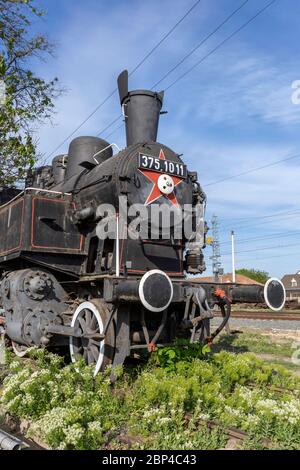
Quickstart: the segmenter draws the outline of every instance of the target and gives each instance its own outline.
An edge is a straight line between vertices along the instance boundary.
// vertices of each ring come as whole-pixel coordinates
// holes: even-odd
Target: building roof
[[[244,275],[238,274],[236,274],[236,282],[237,284],[250,285],[262,285],[262,284]],[[231,283],[232,281],[232,275],[230,272],[229,274],[225,274],[220,276],[219,277],[221,283]],[[193,283],[194,281],[199,282],[214,282],[214,277],[212,276],[208,276],[210,277],[201,277],[193,278]]]
[[[283,277],[281,280],[286,290],[300,290],[300,274],[299,272],[295,274],[288,274],[284,276]]]

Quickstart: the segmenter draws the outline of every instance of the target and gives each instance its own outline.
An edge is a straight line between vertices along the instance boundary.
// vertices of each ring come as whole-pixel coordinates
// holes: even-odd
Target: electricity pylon
[[[212,237],[211,241],[212,251],[212,256],[209,258],[212,259],[212,269],[214,277],[215,282],[219,282],[219,276],[223,274],[223,270],[221,266],[221,255],[220,250],[219,231],[219,227],[218,218],[215,214],[214,216],[213,214],[211,222],[212,226]]]

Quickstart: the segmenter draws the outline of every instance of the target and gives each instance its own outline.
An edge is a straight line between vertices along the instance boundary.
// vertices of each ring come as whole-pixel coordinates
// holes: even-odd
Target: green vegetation
[[[0,0],[0,135],[1,158],[0,177],[0,186],[7,185],[13,185],[25,177],[27,169],[33,166],[38,156],[36,152],[36,143],[33,136],[37,125],[50,117],[53,110],[53,99],[60,93],[57,89],[57,79],[48,82],[31,71],[37,60],[45,59],[54,49],[43,34],[30,34],[32,24],[36,25],[36,20],[43,16],[43,12],[35,7],[35,0]]]
[[[243,275],[260,283],[265,284],[269,278],[269,273],[263,271],[252,269],[248,269],[244,268],[242,269],[236,270],[236,273],[239,274]]]
[[[125,371],[120,368],[116,371],[118,379],[114,386],[110,385],[109,371],[94,378],[90,368],[82,364],[65,366],[61,358],[41,350],[31,349],[31,358],[24,361],[14,358],[8,353],[8,362],[5,377],[1,377],[2,382],[0,400],[2,414],[8,413],[31,422],[28,434],[45,442],[49,447],[57,449],[127,449],[215,449],[225,447],[228,438],[225,427],[236,427],[248,433],[249,439],[243,443],[245,448],[265,448],[265,438],[271,439],[273,448],[300,449],[300,379],[290,373],[283,367],[267,364],[250,353],[235,354],[225,351],[212,354],[202,347],[190,346],[181,342],[155,353],[149,361],[138,369],[128,367]],[[221,424],[217,427],[209,430],[204,424],[208,419]],[[278,393],[278,387],[284,388],[283,393]]]
[[[213,351],[219,351],[225,349],[234,353],[251,352],[259,354],[274,354],[277,356],[291,357],[293,351],[292,346],[293,341],[289,339],[285,339],[275,340],[270,336],[257,333],[243,332],[237,334],[227,335],[220,335],[217,339],[213,347]]]
[[[225,350],[235,353],[252,352],[265,361],[274,365],[279,365],[295,373],[299,373],[299,365],[293,364],[291,357],[295,350],[293,346],[294,341],[290,339],[273,337],[269,335],[264,335],[256,333],[244,332],[241,332],[230,335],[220,335],[213,346],[213,352]]]

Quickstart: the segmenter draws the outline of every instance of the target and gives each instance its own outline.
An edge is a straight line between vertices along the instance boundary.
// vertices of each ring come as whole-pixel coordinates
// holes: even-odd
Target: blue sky
[[[219,216],[222,260],[226,272],[230,270],[230,230],[235,229],[237,242],[237,266],[263,269],[276,276],[300,270],[300,183],[300,157],[257,171],[216,184],[211,184],[223,179],[300,153],[300,106],[292,103],[292,82],[300,80],[299,33],[300,2],[296,0],[278,0],[247,27],[174,86],[166,92],[164,109],[169,112],[161,118],[158,140],[184,155],[185,161],[191,170],[196,170],[208,197],[207,220],[214,213]],[[130,71],[162,37],[186,12],[196,0],[109,0],[39,0],[47,12],[46,18],[34,24],[34,29],[46,31],[50,39],[57,44],[56,56],[46,62],[34,63],[36,70],[47,79],[57,76],[67,91],[56,103],[56,112],[51,123],[36,129],[36,135],[40,151],[46,156],[115,88],[117,75],[126,67]],[[150,88],[172,67],[236,8],[242,4],[244,0],[203,0],[193,11],[130,79],[130,88]],[[159,86],[162,90],[270,1],[268,0],[249,0],[241,11]],[[118,96],[114,95],[82,128],[76,135],[96,135],[120,114]],[[125,146],[123,127],[108,138],[120,146]],[[211,270],[209,259],[210,247],[206,251],[208,274]],[[118,123],[104,133],[104,137],[117,127]],[[67,144],[61,147],[60,152],[67,152]]]

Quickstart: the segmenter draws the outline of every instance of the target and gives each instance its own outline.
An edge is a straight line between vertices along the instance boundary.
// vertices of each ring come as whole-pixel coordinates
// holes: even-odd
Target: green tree
[[[24,179],[28,168],[32,167],[38,158],[34,136],[35,127],[49,118],[53,110],[53,100],[60,92],[57,87],[57,77],[48,82],[38,76],[31,70],[30,63],[36,59],[44,59],[46,55],[52,54],[53,47],[44,35],[32,33],[32,22],[37,18],[42,17],[44,13],[35,6],[35,0],[0,0],[0,186],[11,186]]]
[[[243,275],[260,283],[265,284],[269,278],[269,273],[263,271],[252,269],[248,269],[244,268],[242,269],[236,270],[236,273],[239,274]]]

